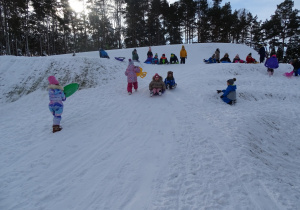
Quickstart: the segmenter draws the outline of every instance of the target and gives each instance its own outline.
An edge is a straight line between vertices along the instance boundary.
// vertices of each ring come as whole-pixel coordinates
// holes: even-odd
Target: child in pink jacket
[[[127,83],[128,81],[127,90],[129,95],[133,94],[132,93],[132,85],[134,88],[136,92],[138,88],[137,76],[136,73],[138,73],[140,72],[140,68],[139,67],[134,65],[133,61],[130,59],[129,58],[129,63],[127,68],[125,72],[125,74],[127,77]]]

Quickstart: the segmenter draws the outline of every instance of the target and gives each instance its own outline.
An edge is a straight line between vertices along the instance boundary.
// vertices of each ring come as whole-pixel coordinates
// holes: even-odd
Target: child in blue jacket
[[[173,77],[173,73],[172,71],[168,71],[167,76],[164,81],[166,88],[167,89],[171,89],[176,88],[177,84],[176,82],[175,84],[175,78]]]
[[[203,61],[206,63],[216,63],[217,61],[215,57],[215,54],[213,54],[208,60],[204,59]]]
[[[236,101],[236,89],[237,89],[235,84],[234,83],[236,80],[236,78],[231,79],[227,80],[227,85],[228,85],[226,89],[227,90],[217,90],[217,94],[218,93],[224,92],[222,93],[224,94],[219,97],[226,103],[230,105],[234,104]]]

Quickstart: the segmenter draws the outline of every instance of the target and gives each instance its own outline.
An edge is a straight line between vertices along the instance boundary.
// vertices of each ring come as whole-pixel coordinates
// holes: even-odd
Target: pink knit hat
[[[51,84],[55,85],[59,85],[59,83],[55,77],[53,76],[49,76],[48,79],[50,85],[53,85]]]
[[[157,73],[152,77],[155,78],[160,78],[159,74]]]

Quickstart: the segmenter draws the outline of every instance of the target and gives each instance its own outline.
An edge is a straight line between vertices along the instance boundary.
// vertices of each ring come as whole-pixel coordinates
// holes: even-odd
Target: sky
[[[246,9],[253,14],[253,16],[257,15],[259,20],[265,21],[266,19],[270,20],[270,16],[274,14],[276,9],[277,9],[277,5],[278,5],[284,1],[285,0],[253,0],[249,1],[245,0],[233,0],[229,1],[227,0],[223,0],[221,4],[222,7],[225,3],[230,2],[232,7],[232,11],[237,10],[245,8]],[[77,0],[69,0],[70,3],[73,8],[78,12],[82,11],[82,6],[83,4]],[[296,9],[300,10],[300,1],[298,0],[299,1],[294,1],[294,8],[292,9]],[[169,3],[173,3],[177,1],[175,0],[169,0]],[[213,1],[208,1],[211,2]]]
[[[270,16],[274,14],[277,7],[280,3],[284,2],[284,0],[235,0],[227,1],[229,0],[223,0],[221,4],[222,7],[225,3],[230,2],[233,11],[245,8],[253,14],[253,16],[257,15],[259,20],[265,21],[266,19],[270,20]],[[294,8],[292,9],[296,9],[300,10],[300,1],[298,0],[294,0]],[[169,0],[170,3],[173,3],[177,0]],[[211,2],[212,4],[212,1],[208,1]]]
[[[300,77],[287,78],[282,74],[293,71],[291,64],[280,64],[272,76],[268,76],[266,67],[262,64],[227,63],[213,64],[205,64],[202,59],[210,57],[218,47],[221,57],[227,52],[231,60],[238,53],[243,60],[250,51],[256,60],[260,59],[258,53],[246,45],[225,43],[186,44],[187,58],[185,64],[155,65],[145,63],[148,47],[136,48],[141,62],[134,62],[148,74],[143,78],[138,77],[138,91],[128,95],[127,90],[127,78],[125,74],[133,49],[106,50],[111,59],[99,58],[99,51],[41,57],[0,56],[0,170],[0,210],[172,210],[176,209],[197,210],[217,209],[222,210],[242,209],[261,210],[281,210],[300,209],[300,140],[299,107],[300,99],[298,90]],[[65,101],[61,121],[62,131],[52,134],[53,117],[48,108],[49,101],[47,77],[53,74],[62,86],[75,82],[80,83],[80,89]],[[161,95],[150,97],[149,85],[155,72],[165,78],[168,71],[172,71],[177,85],[177,89],[167,90]],[[227,79],[236,78],[237,103],[231,106],[223,102],[216,90],[223,90],[227,88]],[[182,45],[152,46],[153,53],[166,54],[168,59],[173,52],[178,56]],[[113,57],[126,57],[125,61],[119,62]]]

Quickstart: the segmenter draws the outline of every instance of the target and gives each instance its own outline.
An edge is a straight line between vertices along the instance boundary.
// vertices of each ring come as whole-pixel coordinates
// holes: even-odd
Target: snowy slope
[[[130,58],[133,49],[127,49],[107,51],[111,59],[100,59],[97,52],[79,53],[75,56],[65,55],[35,58],[0,56],[0,112],[1,116],[0,125],[1,134],[0,139],[0,209],[11,210],[65,210],[100,209],[153,210],[244,209],[300,209],[300,177],[299,92],[299,78],[287,78],[281,75],[292,70],[290,64],[281,64],[272,77],[267,76],[266,69],[263,64],[203,64],[202,60],[211,56],[217,47],[221,49],[221,56],[228,52],[231,59],[238,53],[243,60],[250,51],[258,61],[259,57],[255,51],[243,45],[215,43],[205,44],[185,45],[188,55],[185,65],[155,65],[139,64],[148,75],[144,78],[139,78],[139,91],[129,96],[126,90],[127,82],[124,72],[128,63],[115,60],[114,56],[124,56]],[[62,118],[63,131],[53,134],[51,130],[52,117],[48,109],[47,78],[54,74],[63,85],[73,82],[79,82],[82,88],[66,101]],[[174,90],[168,90],[161,96],[149,97],[148,86],[154,73],[159,73],[165,78],[168,70],[173,70],[178,87]],[[215,90],[226,88],[226,80],[236,77],[238,103],[233,107],[222,102]],[[172,52],[179,56],[181,45],[151,47],[153,53],[166,54],[168,58]],[[137,48],[141,61],[145,61],[148,48]]]

